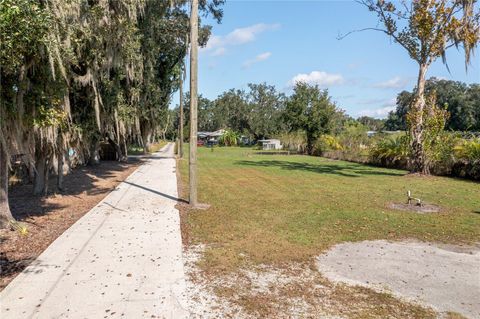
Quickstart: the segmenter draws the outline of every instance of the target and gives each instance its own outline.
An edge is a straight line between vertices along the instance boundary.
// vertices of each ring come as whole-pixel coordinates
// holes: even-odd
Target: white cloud
[[[271,56],[271,52],[265,52],[261,54],[259,54],[256,58],[257,60],[262,61],[267,59]]]
[[[203,50],[207,50],[214,49],[222,46],[222,37],[214,35],[211,35],[208,41],[206,46],[204,48],[200,48]]]
[[[205,48],[200,49],[203,51],[207,51],[212,52],[212,55],[217,56],[222,55],[226,53],[226,47],[231,46],[240,45],[255,41],[258,34],[268,31],[276,30],[276,29],[280,28],[280,24],[270,24],[261,23],[253,25],[247,27],[234,29],[233,31],[224,36],[212,35],[209,40]]]
[[[359,115],[362,116],[367,116],[377,118],[386,118],[390,112],[395,110],[395,106],[388,106],[390,107],[385,107],[377,109],[371,110],[363,110],[359,112]]]
[[[313,71],[308,74],[298,74],[292,78],[289,82],[289,86],[293,86],[297,83],[301,82],[313,85],[317,85],[321,87],[337,85],[344,84],[345,80],[341,74],[331,74],[326,72],[320,71]]]
[[[397,99],[393,98],[392,99],[384,100],[379,100],[373,99],[372,98],[371,103],[364,103],[360,102],[360,104],[377,104],[377,102],[381,103],[380,107],[376,108],[366,109],[361,110],[358,114],[360,116],[368,116],[378,118],[385,118],[387,117],[389,112],[394,111],[396,108],[396,100]]]
[[[358,104],[365,105],[375,105],[382,104],[383,106],[387,106],[391,105],[391,99],[387,100],[384,98],[371,98],[369,99],[363,99],[358,101]],[[393,104],[395,104],[395,101],[393,101]]]
[[[221,56],[225,54],[227,50],[223,47],[220,47],[216,49],[212,52],[211,56],[212,55],[213,56]]]
[[[252,66],[254,64],[263,61],[267,60],[272,55],[271,52],[265,52],[258,55],[253,59],[248,60],[244,62],[243,66],[244,68],[248,68]]]
[[[409,80],[398,76],[383,82],[381,82],[374,84],[374,87],[378,88],[387,89],[399,89],[403,88],[408,84]]]
[[[278,24],[269,24],[259,23],[261,24],[256,24],[248,27],[236,29],[227,35],[224,40],[227,44],[231,44],[235,45],[242,44],[254,41],[256,39],[256,35],[263,32],[268,31],[279,29],[280,25]]]

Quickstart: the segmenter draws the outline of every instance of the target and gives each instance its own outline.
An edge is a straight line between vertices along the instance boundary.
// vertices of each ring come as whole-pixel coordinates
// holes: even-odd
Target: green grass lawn
[[[280,264],[295,261],[302,262],[307,261],[333,245],[340,242],[379,239],[398,239],[411,238],[426,241],[467,244],[480,240],[480,183],[444,177],[423,177],[408,175],[405,171],[380,168],[322,158],[296,155],[262,155],[250,148],[199,148],[199,198],[201,202],[210,204],[211,208],[205,211],[192,212],[186,216],[191,240],[195,243],[210,243],[202,265],[212,271],[228,271],[247,264]],[[441,213],[419,214],[388,209],[388,203],[405,203],[407,189],[427,203],[439,205],[443,209]],[[184,188],[188,187],[188,152],[184,159],[179,161],[181,177]]]

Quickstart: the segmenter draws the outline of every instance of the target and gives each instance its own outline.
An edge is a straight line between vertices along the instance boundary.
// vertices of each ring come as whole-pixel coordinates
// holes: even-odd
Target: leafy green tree
[[[410,111],[408,124],[410,132],[412,152],[411,165],[412,171],[424,174],[429,174],[428,160],[425,149],[425,136],[426,120],[434,113],[427,103],[427,99],[433,102],[434,98],[426,96],[425,85],[427,72],[431,64],[439,58],[446,63],[446,52],[449,48],[454,46],[463,48],[465,53],[465,63],[467,67],[474,50],[480,38],[480,12],[476,11],[475,6],[476,0],[416,0],[409,2],[404,1],[399,5],[389,1],[365,0],[359,0],[371,11],[376,13],[383,28],[369,28],[365,29],[380,31],[391,37],[406,50],[411,58],[418,63],[419,70],[415,95]]]
[[[28,73],[33,65],[47,62],[46,55],[42,52],[47,48],[48,40],[48,32],[53,23],[50,15],[40,3],[24,0],[1,0],[0,5],[0,101],[0,228],[6,227],[13,218],[11,214],[8,202],[8,191],[10,160],[12,153],[28,153],[32,150],[33,130],[35,106],[25,105],[25,95],[28,89]],[[43,121],[36,119],[36,123],[41,123],[45,127],[49,126],[51,119],[46,109]],[[42,102],[48,105],[54,99],[44,94]],[[28,159],[32,161],[32,155]]]
[[[367,116],[363,116],[357,119],[357,121],[361,123],[361,124],[365,126],[370,130],[376,131],[380,131],[384,129],[385,125],[385,120],[381,119],[378,119]]]
[[[283,131],[281,116],[285,106],[285,96],[277,92],[275,87],[264,83],[262,84],[249,84],[249,90],[246,92],[242,90],[236,90],[232,89],[221,94],[216,100],[212,101],[200,95],[198,99],[198,120],[199,129],[203,131],[212,131],[224,128],[228,128],[234,131],[242,134],[249,135],[257,139],[273,136]],[[188,91],[185,97],[185,122],[187,126],[190,122],[188,113],[189,109]]]
[[[315,141],[323,134],[327,134],[331,132],[336,124],[339,117],[340,112],[330,98],[326,89],[322,91],[319,87],[300,82],[295,85],[293,95],[288,99],[283,117],[284,121],[291,132],[300,131],[304,131],[306,135],[307,145],[307,150],[308,154],[312,154]]]
[[[471,84],[469,88],[467,95],[467,100],[470,101],[472,109],[473,109],[475,121],[475,125],[471,128],[474,131],[480,131],[480,84]]]
[[[247,98],[246,92],[242,90],[236,90],[232,89],[223,93],[214,101],[215,105],[214,110],[214,125],[218,128],[229,128],[237,132],[244,134],[249,134],[251,130],[249,124],[250,107]]]
[[[282,113],[285,106],[285,96],[282,94],[277,92],[274,86],[268,85],[265,83],[260,84],[248,84],[249,90],[247,96],[249,109],[248,110],[248,128],[251,134],[257,139],[271,137],[281,132],[282,130],[280,125]]]
[[[437,104],[445,108],[449,113],[449,117],[446,123],[446,128],[450,130],[459,131],[467,131],[476,126],[473,105],[472,101],[469,100],[468,91],[468,86],[464,83],[457,81],[440,80],[433,78],[426,82],[426,92],[436,92]]]
[[[223,128],[218,126],[214,119],[215,115],[215,106],[214,102],[200,94],[198,96],[198,127],[199,131],[214,131],[218,129]],[[190,125],[190,102],[189,91],[184,96],[184,117],[185,115],[184,123],[185,127]]]
[[[436,78],[432,78],[426,81],[425,90],[427,94],[436,93],[437,103],[441,107],[446,109],[450,115],[446,122],[445,129],[456,131],[475,131],[480,128],[479,117],[478,118],[480,104],[478,99],[480,96],[479,84],[468,85],[464,83],[456,81],[442,80]],[[390,113],[386,123],[387,130],[407,130],[406,118],[412,102],[414,98],[414,92],[403,91],[397,97],[397,105],[396,110]]]
[[[8,205],[8,170],[11,155],[19,155],[34,176],[34,193],[46,195],[49,173],[53,170],[58,173],[57,185],[61,190],[63,165],[72,163],[63,159],[70,149],[74,149],[77,163],[93,163],[97,161],[100,141],[108,141],[116,150],[119,161],[126,158],[127,142],[141,140],[147,144],[159,136],[168,136],[173,117],[168,107],[172,93],[177,91],[182,62],[186,54],[186,35],[190,30],[186,1],[100,0],[91,1],[77,0],[0,0],[0,173],[0,206],[1,210],[0,227],[4,227],[12,217]],[[211,14],[218,22],[221,18],[223,0],[199,0],[201,17]],[[199,28],[198,45],[205,45],[210,35],[211,27],[202,24]]]
[[[407,130],[407,126],[406,117],[410,109],[410,106],[414,98],[414,94],[407,91],[402,91],[397,95],[396,104],[396,110],[389,113],[388,119],[386,121],[385,126],[387,130],[395,131],[396,130],[403,130],[403,131]]]

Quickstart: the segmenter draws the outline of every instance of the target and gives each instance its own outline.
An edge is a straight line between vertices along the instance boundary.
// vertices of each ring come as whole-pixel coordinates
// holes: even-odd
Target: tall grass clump
[[[371,162],[378,165],[389,167],[393,167],[406,168],[409,156],[409,140],[407,135],[399,135],[395,136],[389,136],[384,138],[380,140],[371,148],[369,153]]]
[[[452,173],[457,176],[471,178],[471,179],[480,180],[480,138],[475,138],[477,139],[464,140],[460,143],[454,147],[455,162],[452,168]]]

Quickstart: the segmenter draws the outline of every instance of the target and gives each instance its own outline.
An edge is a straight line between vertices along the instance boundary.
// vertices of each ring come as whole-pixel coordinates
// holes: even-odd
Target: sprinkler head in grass
[[[412,201],[416,201],[416,204],[414,205],[422,207],[422,203],[421,199],[413,197],[412,198],[411,192],[409,189],[407,192],[407,198],[408,196],[407,202],[408,206],[409,204],[410,206]]]

